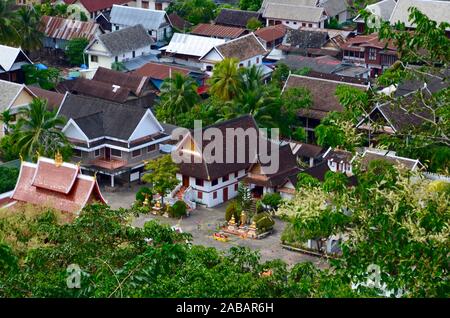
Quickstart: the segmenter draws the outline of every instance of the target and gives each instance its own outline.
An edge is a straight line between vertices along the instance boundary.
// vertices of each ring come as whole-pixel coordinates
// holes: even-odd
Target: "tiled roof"
[[[99,187],[95,178],[90,176],[82,175],[78,166],[72,164],[64,163],[61,165],[56,165],[54,160],[46,158],[40,157],[37,164],[26,162],[22,162],[19,177],[13,194],[11,200],[49,207],[66,212],[75,213],[80,211],[87,204],[94,200],[102,203],[106,203],[100,192]]]
[[[216,24],[232,26],[246,28],[248,21],[252,18],[260,19],[261,15],[257,12],[240,10],[222,9],[219,14],[215,20]]]
[[[122,4],[126,4],[131,1],[129,0],[78,0],[88,11],[92,13],[98,11],[110,8],[115,4],[122,5]],[[77,0],[68,0],[64,0],[65,3],[70,5],[71,4],[75,3]]]
[[[105,47],[109,51],[112,56],[117,55],[150,46],[154,41],[152,37],[148,33],[142,25],[137,25],[130,27],[126,28],[116,31],[104,34],[99,35],[98,39]]]
[[[112,85],[117,85],[123,88],[127,88],[134,94],[137,96],[141,96],[145,89],[148,82],[148,78],[144,76],[139,75],[130,73],[125,73],[108,69],[101,67],[99,67],[94,75],[93,80],[105,83]]]
[[[276,19],[287,20],[302,21],[316,23],[320,22],[323,18],[324,14],[324,9],[310,6],[292,5],[282,4],[269,2],[267,5],[262,15],[265,19]]]
[[[232,39],[237,38],[243,34],[246,30],[242,28],[226,26],[214,24],[198,24],[191,32],[191,34],[212,37]]]
[[[47,100],[47,105],[50,110],[54,110],[58,109],[62,102],[64,98],[64,95],[59,93],[43,89],[39,87],[33,86],[27,86],[33,94],[40,98]]]
[[[310,57],[298,55],[288,55],[285,60],[280,60],[277,64],[286,64],[292,70],[296,70],[306,68],[308,68],[314,71],[326,73],[332,73],[337,67],[337,66],[341,64],[341,61],[333,57],[329,56]]]
[[[77,38],[85,38],[90,41],[94,38],[99,29],[99,24],[92,22],[85,22],[74,20],[57,17],[49,16],[43,16],[41,19],[40,31],[43,32],[46,37],[57,39],[65,40],[69,40]]]
[[[358,35],[354,37],[349,39],[340,46],[344,50],[352,50],[363,51],[367,47],[374,47],[380,49],[384,49],[385,47],[390,50],[396,50],[396,46],[394,45],[392,41],[380,40],[378,38],[378,33],[374,33],[369,35]]]
[[[174,12],[174,13],[169,14],[169,19],[173,26],[179,30],[182,31],[191,27],[192,27],[192,23],[189,22],[180,17],[179,15]]]
[[[264,55],[268,52],[265,48],[253,33],[246,35],[241,37],[234,40],[229,41],[223,44],[219,45],[215,47],[218,52],[225,58],[236,58],[240,61],[242,61],[258,55]]]
[[[280,24],[280,25],[264,27],[257,30],[254,33],[256,36],[267,42],[271,42],[273,41],[284,37],[286,33],[286,27]]]
[[[130,90],[126,88],[120,87],[115,87],[111,84],[106,83],[94,80],[90,80],[83,78],[79,78],[74,80],[74,84],[71,89],[71,93],[84,95],[103,99],[115,102],[122,103],[126,102],[130,94]]]
[[[414,170],[421,167],[422,165],[418,159],[412,159],[404,157],[400,157],[393,154],[389,151],[380,151],[366,150],[361,156],[360,164],[362,169],[367,169],[370,163],[375,160],[381,160],[386,161],[394,165],[403,167],[410,170]]]
[[[11,82],[3,80],[0,80],[0,112],[1,112],[7,109],[15,99],[20,92],[21,92],[24,87],[24,85]]]
[[[133,72],[133,74],[159,80],[164,80],[170,77],[170,74],[179,73],[186,75],[190,73],[189,69],[168,65],[157,63],[148,63]]]

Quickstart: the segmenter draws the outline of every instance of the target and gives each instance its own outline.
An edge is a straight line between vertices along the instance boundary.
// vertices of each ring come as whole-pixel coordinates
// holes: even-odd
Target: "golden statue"
[[[145,206],[145,207],[149,205],[149,195],[147,194],[145,194],[145,198],[143,202],[143,206]]]
[[[63,158],[59,151],[60,150],[58,150],[55,155],[55,165],[56,167],[60,167],[63,163]]]
[[[235,225],[236,224],[235,219],[235,218],[236,217],[232,216],[229,221],[228,224],[231,225]]]
[[[247,216],[244,210],[243,212],[242,210],[241,215],[240,222],[241,226],[245,225],[247,222]]]
[[[257,222],[253,221],[250,226],[250,228],[255,229],[257,228],[256,223]]]

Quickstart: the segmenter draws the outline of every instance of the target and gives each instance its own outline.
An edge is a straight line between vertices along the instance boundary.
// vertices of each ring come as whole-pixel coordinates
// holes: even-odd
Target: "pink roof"
[[[11,199],[17,201],[50,207],[59,210],[73,213],[82,210],[84,206],[92,201],[97,201],[103,203],[107,203],[102,196],[97,182],[95,178],[90,176],[82,175],[77,167],[71,164],[65,163],[57,168],[54,160],[46,158],[40,158],[37,164],[26,162],[22,162],[21,168],[18,180]]]
[[[115,4],[121,5],[130,2],[130,0],[79,0],[84,7],[90,12],[94,12],[110,8]],[[76,0],[64,0],[65,3],[69,5],[74,3],[78,1]]]

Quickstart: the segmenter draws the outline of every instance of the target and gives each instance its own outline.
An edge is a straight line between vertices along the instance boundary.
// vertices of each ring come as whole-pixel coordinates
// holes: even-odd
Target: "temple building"
[[[39,157],[37,163],[22,161],[19,176],[15,188],[8,200],[3,200],[3,207],[10,207],[18,203],[25,203],[47,207],[66,212],[78,214],[86,205],[93,202],[106,203],[100,191],[96,178],[82,174],[79,166],[69,163],[63,161],[61,155],[57,154],[55,160],[43,157]]]

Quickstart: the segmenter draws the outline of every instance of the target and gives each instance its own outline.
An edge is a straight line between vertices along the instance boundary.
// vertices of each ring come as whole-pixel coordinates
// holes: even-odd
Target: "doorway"
[[[228,187],[225,187],[223,190],[223,199],[224,203],[226,201],[228,201]]]
[[[187,188],[188,186],[189,188],[189,176],[184,176],[183,174],[182,179],[182,185]]]
[[[106,147],[105,146],[104,153],[105,160],[109,161],[111,158],[111,153],[110,148]]]

